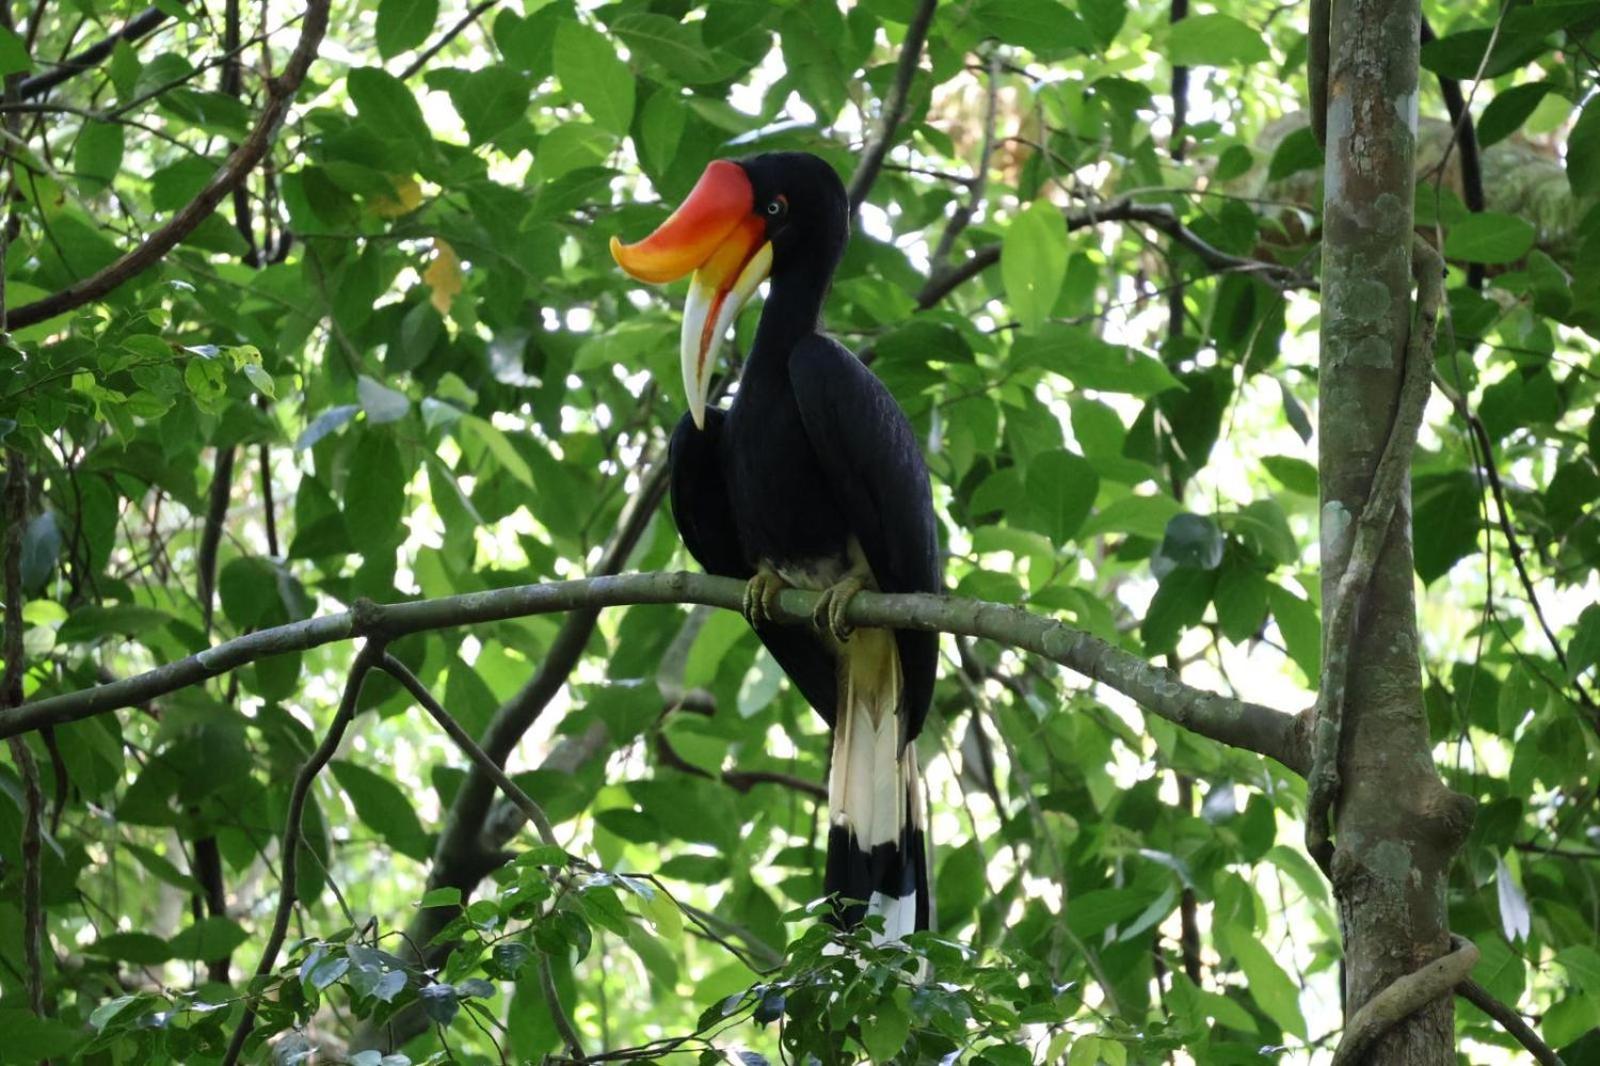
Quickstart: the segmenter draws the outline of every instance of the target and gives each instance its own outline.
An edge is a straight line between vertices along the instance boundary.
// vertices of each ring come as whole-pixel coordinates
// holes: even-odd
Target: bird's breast
[[[847,572],[850,563],[847,543],[850,532],[821,462],[805,431],[792,395],[786,390],[742,390],[731,410],[724,445],[724,457],[731,504],[742,547],[751,566],[767,563],[796,585],[785,571],[817,573]]]

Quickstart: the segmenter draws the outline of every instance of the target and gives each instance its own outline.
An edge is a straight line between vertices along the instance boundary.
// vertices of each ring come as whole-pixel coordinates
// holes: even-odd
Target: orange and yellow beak
[[[765,238],[765,223],[754,211],[754,191],[744,169],[731,161],[713,160],[681,206],[653,233],[637,243],[626,245],[613,236],[609,248],[621,269],[640,281],[660,283],[673,281],[693,272],[683,316],[680,352],[689,408],[696,425],[702,428],[715,352],[740,309],[771,271],[772,250]]]

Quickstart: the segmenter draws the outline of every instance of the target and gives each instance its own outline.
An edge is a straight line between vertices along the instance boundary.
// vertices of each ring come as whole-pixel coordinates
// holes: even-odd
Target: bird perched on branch
[[[847,627],[844,610],[857,591],[940,592],[942,582],[928,475],[913,429],[884,385],[847,349],[820,331],[821,309],[849,236],[850,210],[845,188],[831,166],[813,154],[785,152],[711,163],[685,201],[654,233],[633,245],[611,239],[617,264],[638,280],[661,283],[692,274],[683,316],[681,357],[689,408],[671,439],[673,512],[687,549],[708,572],[746,579],[745,613],[766,647],[833,731],[825,889],[835,899],[835,920],[847,927],[880,914],[889,940],[929,926],[931,898],[924,800],[913,743],[927,715],[936,675],[937,634]],[[769,292],[735,398],[727,412],[706,406],[717,350],[741,307],[769,276]],[[822,592],[811,629],[773,625],[769,615],[776,595],[786,586]]]

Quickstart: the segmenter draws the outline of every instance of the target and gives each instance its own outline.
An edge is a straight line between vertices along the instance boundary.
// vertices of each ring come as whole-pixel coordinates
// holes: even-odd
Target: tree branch
[[[1460,982],[1456,987],[1456,992],[1488,1015],[1535,1057],[1542,1066],[1564,1066],[1563,1061],[1523,1019],[1519,1013],[1493,996],[1488,990],[1474,981],[1468,979]]]
[[[51,70],[23,80],[20,84],[18,94],[24,100],[38,96],[79,74],[98,65],[111,55],[118,41],[135,42],[161,26],[168,16],[157,7],[152,6],[132,18],[115,34],[94,44],[67,58]]]
[[[1471,942],[1457,937],[1452,952],[1394,981],[1367,1002],[1350,1021],[1335,1051],[1332,1066],[1347,1066],[1362,1061],[1362,1054],[1384,1033],[1420,1008],[1446,995],[1469,975],[1479,958],[1479,951]]]
[[[1308,777],[1307,849],[1326,875],[1331,873],[1333,852],[1329,821],[1339,790],[1339,756],[1345,693],[1352,664],[1349,659],[1362,601],[1388,534],[1398,504],[1409,483],[1411,458],[1431,388],[1437,318],[1443,298],[1443,261],[1431,246],[1420,238],[1413,240],[1413,270],[1417,280],[1416,310],[1408,344],[1396,412],[1365,503],[1354,525],[1354,541],[1324,625],[1322,683],[1315,710],[1312,769]]]
[[[488,776],[505,796],[514,803],[535,827],[542,843],[554,847],[561,847],[552,825],[543,811],[477,744],[432,695],[425,685],[399,660],[385,651],[379,662],[380,667],[400,682],[479,770]]]
[[[680,572],[635,574],[523,586],[381,606],[363,600],[352,610],[250,633],[136,677],[26,704],[0,723],[0,736],[9,736],[138,704],[269,656],[367,636],[399,637],[407,634],[569,610],[590,615],[604,607],[644,604],[698,604],[740,611],[745,585],[734,579]],[[927,594],[862,593],[850,601],[845,618],[854,627],[898,628],[959,634],[995,640],[1042,656],[1120,692],[1154,714],[1207,737],[1271,757],[1300,773],[1309,765],[1299,717],[1184,685],[1173,672],[1062,623],[1012,606]],[[819,594],[790,589],[779,595],[773,619],[786,624],[809,624]],[[505,758],[485,743],[484,747],[498,763]]]
[[[14,330],[38,323],[103,297],[159,262],[163,257],[199,226],[266,155],[319,47],[328,25],[329,0],[309,0],[298,42],[281,75],[268,81],[268,98],[253,129],[196,196],[145,241],[98,272],[44,298],[11,311],[8,326]]]
[[[1064,213],[1068,232],[1107,222],[1136,222],[1151,226],[1196,255],[1202,263],[1219,273],[1248,273],[1283,291],[1317,288],[1315,279],[1290,267],[1268,261],[1233,255],[1216,248],[1182,223],[1167,205],[1139,204],[1125,197],[1098,206]],[[925,311],[953,290],[1000,260],[1000,244],[980,247],[962,263],[934,274],[916,295],[916,307]]]
[[[18,450],[8,450],[2,500],[5,523],[3,567],[4,611],[3,683],[0,687],[0,718],[9,719],[23,701],[25,659],[21,561],[28,494],[26,461]],[[8,745],[23,787],[25,809],[21,833],[23,948],[26,990],[30,1009],[40,1020],[45,1017],[43,966],[44,922],[42,900],[42,791],[36,761],[24,738],[13,737]],[[0,272],[4,264],[3,247],[0,247]]]
[[[927,35],[938,0],[921,0],[903,38],[895,80],[886,99],[880,131],[867,146],[849,184],[848,193],[852,217],[857,212],[875,183],[905,114],[910,88],[920,62]]]
[[[399,80],[407,80],[424,69],[436,55],[484,13],[498,4],[500,0],[481,0],[434,42],[417,55],[398,75]]]
[[[362,685],[369,671],[380,662],[384,652],[384,640],[377,638],[368,641],[358,653],[351,667],[338,710],[321,742],[301,767],[292,786],[281,842],[281,889],[273,924],[254,975],[256,981],[266,978],[276,967],[278,955],[287,936],[289,922],[297,899],[296,883],[303,814],[307,795],[316,777],[336,752],[354,715]],[[254,1025],[255,1011],[250,999],[246,998],[244,1014],[234,1031],[223,1061],[225,1066],[235,1066]]]

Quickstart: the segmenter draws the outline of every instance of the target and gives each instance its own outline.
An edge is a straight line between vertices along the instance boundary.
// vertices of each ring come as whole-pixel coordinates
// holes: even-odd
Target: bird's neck
[[[831,283],[832,269],[813,264],[809,269],[802,268],[773,273],[746,372],[756,364],[786,364],[790,352],[800,340],[820,331],[822,306]]]

